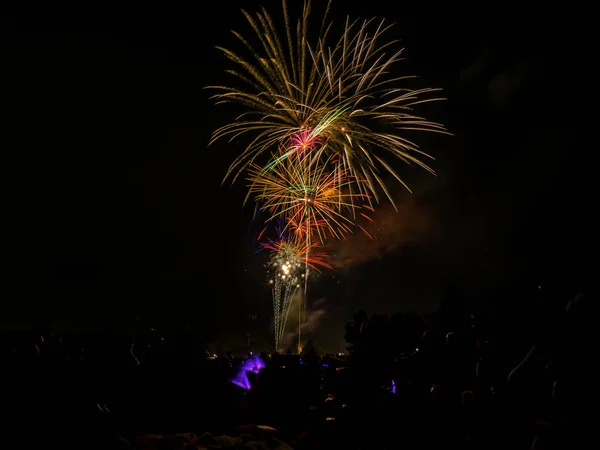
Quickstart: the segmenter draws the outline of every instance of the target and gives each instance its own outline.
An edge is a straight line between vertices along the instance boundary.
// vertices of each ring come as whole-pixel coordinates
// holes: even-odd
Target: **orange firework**
[[[248,200],[252,195],[262,210],[269,214],[269,221],[279,218],[286,218],[286,228],[292,226],[297,233],[310,234],[314,231],[322,243],[326,237],[322,230],[327,230],[332,237],[340,238],[352,231],[353,219],[357,212],[361,213],[369,199],[368,195],[351,189],[351,185],[355,182],[352,175],[338,165],[332,165],[332,157],[322,158],[323,152],[314,154],[299,154],[295,157],[285,159],[280,163],[267,170],[256,165],[250,167],[248,179]]]

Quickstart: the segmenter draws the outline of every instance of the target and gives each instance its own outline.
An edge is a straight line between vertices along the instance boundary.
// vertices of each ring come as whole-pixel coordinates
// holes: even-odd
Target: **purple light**
[[[327,368],[330,366],[327,364],[323,363],[322,366]]]
[[[395,382],[396,381],[392,380],[391,385],[392,385],[391,390],[392,394],[396,394],[396,387]]]
[[[229,381],[232,383],[248,391],[251,387],[251,384],[247,376],[247,372],[251,372],[255,374],[258,374],[260,370],[264,368],[265,364],[259,356],[251,356],[245,360],[234,377]]]

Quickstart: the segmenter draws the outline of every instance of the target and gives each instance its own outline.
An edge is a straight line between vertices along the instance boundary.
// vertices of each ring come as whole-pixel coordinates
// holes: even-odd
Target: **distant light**
[[[541,289],[543,287],[540,285],[539,284],[538,289]]]
[[[327,368],[330,366],[327,364],[323,363],[322,366]]]
[[[419,350],[419,348],[416,348],[417,353]]]

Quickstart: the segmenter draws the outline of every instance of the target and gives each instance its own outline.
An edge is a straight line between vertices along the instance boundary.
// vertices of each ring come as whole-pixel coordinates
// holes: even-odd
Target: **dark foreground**
[[[164,344],[164,340],[143,345],[149,350],[131,352],[130,341],[101,336],[6,335],[2,340],[4,426],[2,448],[156,449],[251,448],[437,449],[442,448],[481,449],[541,449],[582,448],[594,440],[589,409],[595,384],[593,333],[589,313],[577,318],[569,312],[530,344],[516,345],[500,333],[477,331],[471,326],[454,330],[426,328],[408,315],[390,320],[375,316],[369,319],[357,315],[346,331],[352,354],[349,359],[320,355],[314,350],[300,356],[289,355],[264,356],[267,366],[257,374],[248,373],[252,388],[248,391],[228,382],[237,372],[242,359],[215,357]]]

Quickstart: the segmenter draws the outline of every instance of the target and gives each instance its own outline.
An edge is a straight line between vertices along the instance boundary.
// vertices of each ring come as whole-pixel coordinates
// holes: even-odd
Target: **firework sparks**
[[[279,348],[281,344],[285,330],[289,310],[292,300],[298,289],[302,280],[302,261],[292,247],[283,242],[282,245],[277,246],[279,251],[273,254],[272,260],[269,266],[271,279],[269,281],[272,285],[275,338],[275,348]]]
[[[314,244],[309,247],[304,244],[304,239],[297,242],[293,240],[287,240],[282,233],[277,241],[268,240],[261,248],[270,251],[270,259],[268,264],[269,276],[269,283],[272,289],[276,349],[280,347],[284,336],[290,306],[295,295],[299,293],[299,289],[309,275],[308,268],[313,269],[320,273],[320,268],[332,268],[326,261],[327,254],[318,251],[318,245]]]

